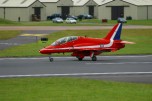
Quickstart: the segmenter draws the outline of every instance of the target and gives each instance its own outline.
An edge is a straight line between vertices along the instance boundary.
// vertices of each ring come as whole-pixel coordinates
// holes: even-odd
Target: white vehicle
[[[72,18],[68,18],[64,21],[67,23],[71,23],[72,25],[72,23],[76,24],[78,22],[74,19]]]
[[[63,19],[58,17],[55,18],[51,20],[53,21],[51,22],[56,23],[63,23]]]

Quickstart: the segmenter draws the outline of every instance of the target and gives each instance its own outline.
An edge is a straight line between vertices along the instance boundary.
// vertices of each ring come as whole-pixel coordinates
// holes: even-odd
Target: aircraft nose
[[[43,49],[42,49],[38,51],[42,54],[45,54],[45,50]]]
[[[43,54],[50,54],[54,52],[55,51],[51,48],[53,47],[48,46],[50,47],[46,47],[39,50],[40,53]]]

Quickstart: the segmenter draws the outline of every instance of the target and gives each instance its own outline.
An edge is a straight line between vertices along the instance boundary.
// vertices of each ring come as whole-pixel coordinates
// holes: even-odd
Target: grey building
[[[125,17],[129,16],[133,17],[131,18],[137,20],[152,19],[152,0],[72,0],[74,1],[75,11],[75,15],[77,15],[81,13],[86,14],[84,13],[90,14],[94,16],[99,19],[107,19],[114,20],[121,16]]]
[[[133,18],[131,19],[139,20],[152,19],[152,0],[101,0],[106,2],[104,3],[99,4],[98,11],[98,18],[105,18],[114,20],[118,18],[120,16],[122,16],[126,18],[127,16],[131,16]]]
[[[34,19],[41,20],[46,20],[46,12],[45,5],[38,0],[0,0],[0,18],[6,19],[14,21],[19,21],[17,20],[26,21],[31,21],[32,19],[32,15],[37,17]]]
[[[47,16],[51,15],[52,14],[57,13],[61,14],[65,19],[67,16],[68,15],[73,15],[77,16],[81,14],[88,14],[92,15],[96,18],[101,19],[105,19],[114,20],[118,18],[120,16],[126,17],[130,16],[133,18],[131,19],[139,20],[152,19],[152,0],[0,0],[0,18],[8,19],[13,21],[17,21],[19,16],[22,22],[23,21],[31,21],[32,19],[32,17],[31,17],[33,14],[39,16],[39,19],[42,20],[46,20]]]
[[[96,18],[101,19],[110,19],[114,20],[118,18],[120,16],[122,16],[126,18],[127,16],[131,16],[133,20],[134,19],[137,20],[152,19],[152,0],[39,0],[42,2],[46,5],[47,13],[46,15],[49,15],[53,13],[59,13],[65,17],[65,15],[74,15],[76,16],[82,14],[88,14],[92,15]]]

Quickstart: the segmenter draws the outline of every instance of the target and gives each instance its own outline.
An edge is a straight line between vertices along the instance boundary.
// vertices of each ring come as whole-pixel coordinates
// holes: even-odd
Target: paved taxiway
[[[14,38],[13,38],[6,40],[0,40],[0,50],[6,49],[13,46],[18,46],[19,45],[26,44],[30,43],[35,42],[41,38],[39,37],[34,36],[35,34],[39,34],[43,35],[50,34],[57,31],[52,30],[44,30],[42,31],[38,30],[40,31],[35,30],[37,31],[31,30],[24,30],[26,31],[22,31],[20,35]],[[29,34],[29,36],[24,35],[26,34]],[[43,37],[42,35],[41,37]]]
[[[0,77],[27,77],[52,76],[69,76],[90,78],[108,80],[124,81],[131,82],[133,82],[152,83],[152,55],[144,55],[140,56],[98,56],[98,61],[92,61],[89,57],[84,59],[84,61],[79,61],[74,57],[54,57],[54,62],[49,62],[48,58],[44,57],[36,58],[0,58]]]

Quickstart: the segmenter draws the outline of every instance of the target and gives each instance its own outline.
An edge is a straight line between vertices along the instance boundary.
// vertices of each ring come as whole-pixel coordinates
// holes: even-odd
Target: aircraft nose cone
[[[38,51],[42,54],[45,54],[45,50],[43,49],[42,49]]]

